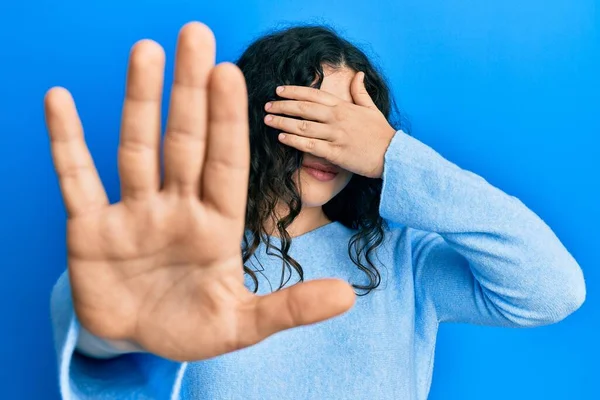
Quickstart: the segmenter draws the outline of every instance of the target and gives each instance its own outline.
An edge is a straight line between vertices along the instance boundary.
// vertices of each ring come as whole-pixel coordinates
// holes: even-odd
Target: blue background
[[[597,399],[600,352],[597,329],[600,324],[598,252],[599,201],[600,67],[599,5],[590,0],[468,1],[464,0],[312,1],[115,1],[3,1],[0,7],[0,174],[1,178],[0,241],[2,248],[0,291],[0,360],[0,398],[58,399],[49,314],[49,297],[52,285],[65,266],[65,215],[51,163],[41,104],[45,91],[53,85],[67,86],[74,95],[87,131],[88,142],[112,200],[118,200],[116,149],[127,58],[131,44],[147,36],[164,45],[171,63],[179,26],[194,19],[207,23],[216,34],[219,61],[233,61],[253,38],[278,25],[299,22],[327,22],[367,51],[387,75],[400,106],[412,123],[413,135],[461,167],[479,173],[492,184],[521,199],[550,225],[583,268],[589,296],[580,310],[559,324],[536,329],[514,329],[451,325],[441,326],[430,399]],[[172,64],[166,74],[170,85]]]

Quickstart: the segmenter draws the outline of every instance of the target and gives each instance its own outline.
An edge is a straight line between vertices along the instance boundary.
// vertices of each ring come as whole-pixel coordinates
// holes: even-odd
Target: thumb
[[[361,71],[355,75],[351,85],[351,94],[355,103],[358,105],[364,106],[370,108],[377,108],[367,91],[364,82],[365,73]]]
[[[259,296],[256,303],[254,320],[257,328],[242,333],[252,336],[244,338],[246,343],[256,343],[277,332],[298,326],[311,324],[331,318],[341,314],[353,307],[356,296],[350,285],[341,279],[327,278],[297,284],[264,296]]]

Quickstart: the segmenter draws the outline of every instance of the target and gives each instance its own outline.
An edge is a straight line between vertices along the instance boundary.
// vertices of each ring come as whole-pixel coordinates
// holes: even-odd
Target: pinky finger
[[[53,88],[45,96],[45,110],[46,122],[50,137],[51,151],[56,172],[58,176],[63,198],[69,218],[109,205],[107,196],[84,139],[82,126],[73,100],[69,92],[62,88]]]
[[[327,158],[330,148],[330,144],[328,141],[314,138],[291,134],[286,132],[281,132],[278,136],[278,140],[283,143],[306,153],[309,153],[318,157]]]

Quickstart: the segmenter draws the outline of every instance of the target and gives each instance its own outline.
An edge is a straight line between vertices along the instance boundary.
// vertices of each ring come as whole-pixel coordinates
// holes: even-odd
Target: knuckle
[[[279,116],[273,116],[273,118],[271,122],[272,123],[277,127],[283,127],[284,125],[284,121],[283,117]]]
[[[343,120],[345,117],[345,110],[341,107],[337,106],[333,106],[335,107],[332,107],[332,114],[336,120]]]
[[[136,137],[131,137],[123,141],[120,147],[121,151],[134,154],[141,154],[145,152],[154,150],[152,145],[148,142]]]
[[[179,127],[169,127],[166,132],[164,141],[177,146],[185,147],[189,146],[191,142],[198,143],[205,143],[205,136],[199,135],[193,130],[185,126]]]
[[[69,164],[61,167],[59,171],[59,175],[64,179],[75,179],[80,176],[84,175],[89,169],[89,165],[83,164]]]
[[[287,101],[273,101],[272,104],[271,108],[269,112],[273,113],[277,112],[278,113],[286,114],[289,108],[289,102]]]
[[[309,129],[310,126],[309,121],[303,120],[301,122],[300,120],[299,127],[300,131],[305,132]]]
[[[327,109],[325,112],[324,117],[326,121],[336,121],[337,119],[337,114],[335,110],[336,109]]]
[[[316,141],[313,139],[308,139],[306,143],[306,148],[311,151],[315,149],[316,145]]]
[[[302,112],[306,112],[310,110],[310,108],[309,103],[305,102],[299,102],[298,105],[298,109]]]

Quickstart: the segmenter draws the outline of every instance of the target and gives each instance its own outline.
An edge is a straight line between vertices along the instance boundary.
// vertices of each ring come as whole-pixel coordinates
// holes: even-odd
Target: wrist
[[[383,139],[382,151],[380,151],[379,163],[379,167],[376,174],[376,178],[382,179],[385,166],[385,158],[386,154],[395,135],[398,131],[390,125],[386,132],[382,135]]]
[[[145,350],[138,344],[134,341],[130,340],[110,340],[99,337],[91,333],[81,325],[76,346],[77,351],[89,357],[104,359],[115,357],[123,354],[145,352]]]

